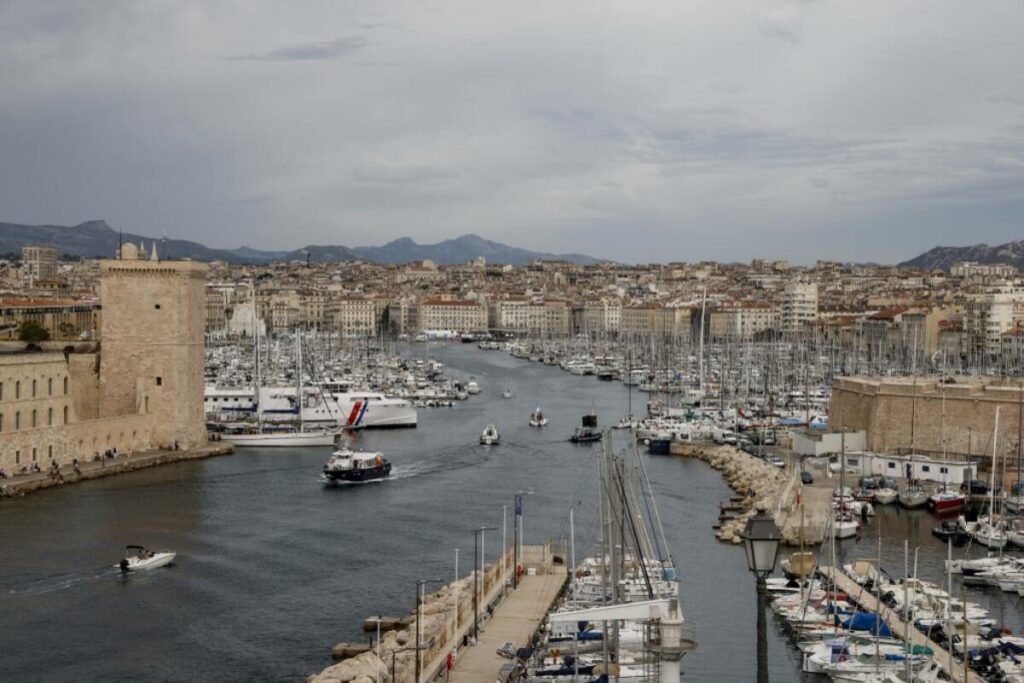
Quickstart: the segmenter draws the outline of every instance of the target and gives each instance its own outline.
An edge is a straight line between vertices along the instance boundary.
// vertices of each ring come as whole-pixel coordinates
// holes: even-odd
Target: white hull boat
[[[337,433],[332,431],[310,431],[306,432],[271,432],[244,434],[221,434],[221,440],[230,443],[239,448],[250,447],[306,447],[329,446],[334,445]]]
[[[176,557],[176,553],[168,550],[151,551],[139,546],[129,546],[128,551],[135,551],[135,554],[128,554],[115,566],[125,572],[145,571],[166,566],[172,563]]]
[[[496,445],[500,444],[500,436],[495,425],[491,424],[488,424],[483,431],[480,437],[480,444],[487,446]]]

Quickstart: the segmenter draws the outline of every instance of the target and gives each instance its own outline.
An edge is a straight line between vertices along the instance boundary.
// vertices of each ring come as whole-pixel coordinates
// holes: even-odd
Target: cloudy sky
[[[0,222],[73,224],[98,217],[131,232],[195,239],[213,246],[297,247],[307,243],[369,245],[404,236],[431,242],[469,232],[529,249],[582,252],[629,261],[773,258],[899,261],[936,244],[996,243],[1024,237],[1024,5],[1018,0],[856,0],[438,1],[71,1],[0,0]]]

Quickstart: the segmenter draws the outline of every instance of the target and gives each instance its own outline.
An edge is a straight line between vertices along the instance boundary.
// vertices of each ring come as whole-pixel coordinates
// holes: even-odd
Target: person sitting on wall
[[[80,464],[78,459],[77,457],[73,459],[73,468],[74,472],[78,475],[82,475],[81,474]]]
[[[8,475],[7,474],[3,468],[0,468],[0,479],[7,479]]]
[[[31,471],[34,473],[41,473],[41,469],[38,464],[37,462],[33,462],[31,467]]]

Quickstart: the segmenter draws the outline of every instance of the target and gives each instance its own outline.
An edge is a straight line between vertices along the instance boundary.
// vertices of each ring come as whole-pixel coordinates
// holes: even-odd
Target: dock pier
[[[445,680],[466,683],[498,680],[511,662],[497,653],[502,644],[511,643],[515,648],[526,647],[565,587],[568,577],[565,541],[550,541],[541,545],[524,545],[518,589],[513,587],[514,553],[512,547],[482,572],[474,572],[425,597],[421,607],[420,682],[433,681],[446,674]],[[367,645],[340,642],[331,653],[342,661],[306,678],[308,683],[349,683],[367,678],[388,683],[411,683],[415,682],[416,640],[416,609],[407,618],[380,617],[382,626],[379,645],[374,639]],[[478,587],[482,575],[483,584],[477,615],[473,610],[474,578]],[[364,628],[376,628],[376,616],[364,621]],[[473,642],[474,623],[478,625],[479,639]],[[453,665],[449,671],[449,655]]]
[[[875,596],[848,576],[842,569],[825,566],[820,566],[817,571],[824,581],[830,580],[854,602],[866,610],[876,613],[886,622],[893,634],[906,641],[908,627],[900,615],[884,604],[880,604]],[[950,667],[951,656],[947,648],[932,640],[911,625],[909,627],[911,644],[925,646],[933,651],[938,662],[955,683],[982,683],[981,678],[969,669],[965,675],[961,661]]]

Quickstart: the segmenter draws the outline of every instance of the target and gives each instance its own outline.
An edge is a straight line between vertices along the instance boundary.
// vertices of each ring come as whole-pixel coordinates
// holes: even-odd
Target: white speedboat
[[[470,379],[466,385],[466,392],[471,395],[476,395],[481,393],[481,389],[478,383],[474,379]]]
[[[860,530],[860,524],[853,516],[848,513],[837,513],[834,523],[834,533],[836,539],[843,539],[857,536]]]
[[[543,414],[539,406],[535,411],[531,414],[529,422],[530,426],[537,427],[541,427],[545,426],[548,422],[547,418]]]
[[[318,430],[316,431],[278,431],[243,433],[222,433],[221,440],[239,447],[299,447],[332,446],[335,442],[338,432],[331,430]]]
[[[143,571],[161,567],[171,564],[176,557],[176,553],[168,550],[150,550],[138,545],[129,545],[126,549],[126,556],[115,566],[123,572]]]
[[[487,446],[494,445],[498,445],[500,442],[500,436],[495,424],[488,424],[483,431],[480,437],[480,443]]]

